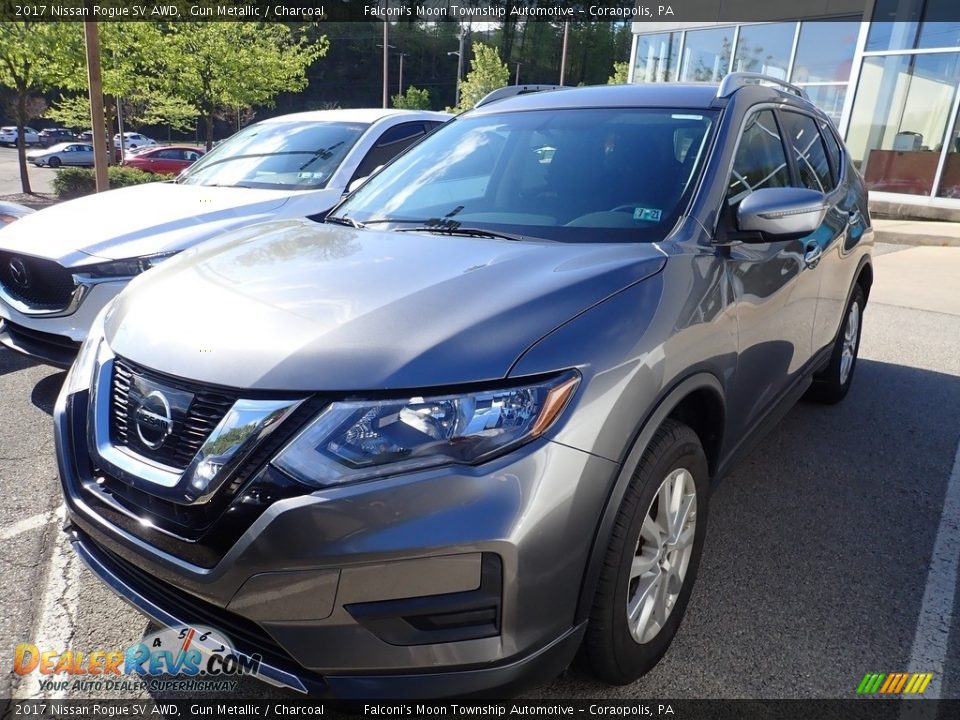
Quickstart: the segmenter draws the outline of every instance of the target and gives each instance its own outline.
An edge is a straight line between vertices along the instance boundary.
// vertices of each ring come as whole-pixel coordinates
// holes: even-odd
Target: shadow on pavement
[[[32,404],[47,414],[52,416],[55,403],[66,376],[66,371],[60,371],[46,377],[36,384],[31,394],[31,400]]]
[[[27,356],[0,346],[0,376],[16,372],[42,364],[42,363]]]

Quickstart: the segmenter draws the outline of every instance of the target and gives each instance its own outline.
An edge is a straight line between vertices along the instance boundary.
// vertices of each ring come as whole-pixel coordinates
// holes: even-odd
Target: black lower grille
[[[4,326],[8,331],[29,340],[51,346],[71,352],[75,354],[79,351],[80,343],[72,340],[68,337],[36,330],[9,321],[5,321]]]
[[[128,447],[144,457],[182,471],[187,467],[205,441],[237,400],[240,393],[232,389],[216,388],[159,374],[118,357],[114,364],[111,398],[111,437],[114,445]],[[145,444],[135,428],[135,414],[139,405],[153,387],[175,392],[166,394],[181,401],[170,403],[173,425],[169,438],[154,449]]]
[[[7,252],[0,252],[0,283],[8,295],[36,309],[55,310],[67,307],[76,288],[72,273],[55,261]]]
[[[256,622],[194,596],[157,578],[98,543],[93,542],[87,534],[80,537],[88,547],[96,552],[97,559],[121,580],[135,591],[184,623],[212,627],[224,632],[233,643],[235,649],[247,655],[260,654],[265,661],[277,667],[293,671],[299,676],[307,675],[319,685],[323,683],[322,677],[305,670],[265,631]]]

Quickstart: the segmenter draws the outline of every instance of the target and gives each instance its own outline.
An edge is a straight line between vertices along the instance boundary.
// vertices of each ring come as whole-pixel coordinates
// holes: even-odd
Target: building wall
[[[833,117],[874,196],[894,201],[960,207],[960,28],[960,22],[943,21],[955,15],[955,0],[815,0],[803,3],[804,17],[831,18],[830,22],[796,21],[797,0],[765,0],[765,16],[758,16],[756,0],[697,0],[699,22],[633,23],[634,43],[631,61],[631,82],[697,81],[716,82],[728,71],[760,72],[802,86],[813,101]],[[732,22],[747,16],[752,22]]]

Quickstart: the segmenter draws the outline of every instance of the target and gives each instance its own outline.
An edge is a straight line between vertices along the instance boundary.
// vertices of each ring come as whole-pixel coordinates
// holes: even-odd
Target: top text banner
[[[550,22],[625,22],[700,23],[765,21],[807,19],[844,19],[860,15],[875,3],[864,0],[664,0],[596,0],[584,2],[569,0],[323,0],[174,0],[151,2],[147,0],[0,0],[0,21],[38,21],[42,22],[121,21],[175,22],[190,21],[279,21],[283,22],[360,21],[507,22],[545,21]],[[941,3],[923,17],[925,22],[960,20],[960,3]],[[883,19],[908,21],[913,18],[897,16]],[[930,12],[938,13],[944,17],[930,17]]]

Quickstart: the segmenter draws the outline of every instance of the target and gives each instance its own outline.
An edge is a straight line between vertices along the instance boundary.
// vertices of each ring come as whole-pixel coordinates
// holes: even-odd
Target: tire
[[[836,404],[845,398],[852,384],[856,367],[862,329],[862,317],[866,299],[862,288],[859,284],[854,287],[852,296],[844,313],[843,322],[837,336],[829,362],[825,369],[815,375],[813,384],[808,392],[808,397],[814,401],[825,404]],[[851,326],[855,324],[851,335]]]
[[[53,157],[48,160],[48,167],[55,169],[60,167],[62,163],[60,159],[56,157]]]
[[[679,627],[694,585],[706,530],[709,476],[706,457],[698,437],[687,425],[668,419],[656,432],[633,475],[615,519],[612,536],[603,563],[585,637],[585,659],[596,676],[606,683],[621,685],[633,682],[653,668],[666,652]],[[664,485],[674,490],[681,488],[680,503],[687,502],[693,489],[692,511],[680,525],[681,533],[673,532],[673,538],[687,536],[685,548],[666,550],[652,540],[652,531],[662,519],[660,508]],[[646,606],[661,597],[666,597],[660,622],[656,622],[657,614]],[[634,616],[641,622],[627,622],[630,603],[638,610]],[[631,579],[635,559],[646,571]],[[672,563],[681,570],[675,574],[668,573],[666,569]],[[657,577],[672,584],[658,583]],[[663,596],[656,591],[658,587],[665,591]]]

